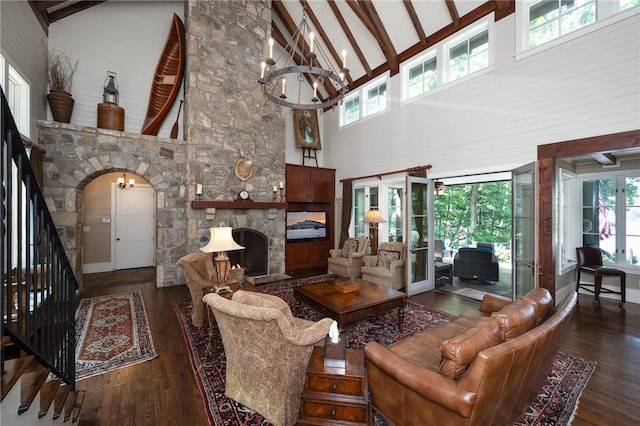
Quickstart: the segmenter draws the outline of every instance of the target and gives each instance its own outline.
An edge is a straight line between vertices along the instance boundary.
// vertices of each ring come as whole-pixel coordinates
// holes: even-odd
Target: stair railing
[[[1,193],[0,230],[2,241],[0,248],[0,269],[2,276],[0,315],[2,322],[2,336],[9,336],[21,350],[35,356],[38,361],[67,383],[75,387],[75,308],[78,285],[42,193],[3,91],[0,89],[2,147],[0,154],[2,181]],[[4,357],[1,361],[3,373]]]

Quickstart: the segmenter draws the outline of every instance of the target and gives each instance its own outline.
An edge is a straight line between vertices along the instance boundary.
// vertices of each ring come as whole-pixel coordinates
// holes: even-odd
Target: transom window
[[[433,56],[427,59],[422,60],[421,59],[417,65],[409,65],[408,78],[408,99],[433,89],[437,87],[437,79],[438,75],[437,70],[437,57]]]
[[[456,44],[448,49],[449,63],[449,81],[453,81],[489,66],[489,33],[487,28]]]
[[[385,75],[358,89],[346,96],[344,101],[340,109],[340,125],[344,126],[359,120],[361,118],[385,111],[389,108],[388,87],[388,77]]]
[[[342,109],[343,113],[341,118],[341,125],[346,125],[356,121],[360,119],[360,98],[359,94],[358,94],[345,98],[345,100]]]
[[[518,22],[521,41],[521,51],[537,47],[570,34],[640,5],[640,0],[527,0],[523,3],[518,2],[516,11],[519,17]]]
[[[385,81],[381,83],[374,83],[373,87],[367,85],[366,94],[366,107],[364,112],[364,116],[372,115],[378,112],[384,111],[387,107],[387,83],[385,78]]]

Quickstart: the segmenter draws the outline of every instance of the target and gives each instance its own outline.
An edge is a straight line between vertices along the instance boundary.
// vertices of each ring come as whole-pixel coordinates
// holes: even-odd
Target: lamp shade
[[[386,220],[384,220],[379,210],[369,210],[366,216],[363,221],[365,223],[386,223]]]
[[[205,253],[216,252],[221,252],[243,249],[246,248],[238,244],[233,240],[231,227],[223,227],[213,228],[210,228],[210,239],[207,245],[199,249]]]

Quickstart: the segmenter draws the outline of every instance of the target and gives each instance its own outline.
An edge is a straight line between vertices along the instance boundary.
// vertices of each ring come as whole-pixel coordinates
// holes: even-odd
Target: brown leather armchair
[[[191,296],[193,305],[192,312],[192,322],[195,327],[202,327],[204,324],[204,312],[202,299],[204,295],[205,289],[210,289],[219,283],[213,260],[213,253],[205,253],[200,250],[196,252],[182,257],[177,263],[183,270]],[[243,277],[244,273],[244,268],[238,268],[232,269],[228,265],[228,280],[240,281]]]
[[[328,332],[333,320],[324,318],[317,322],[309,321],[293,317],[286,302],[277,296],[253,292],[237,290],[229,300],[215,293],[209,293],[204,297],[204,301],[213,313],[221,335],[226,357],[226,395],[262,415],[271,423],[277,426],[291,426],[296,422],[299,410],[307,366],[315,345],[323,341]]]
[[[368,238],[356,237],[346,239],[342,249],[330,249],[330,258],[328,258],[328,274],[336,274],[345,277],[356,278],[361,276],[361,270],[363,263],[363,258],[368,252],[370,241]]]

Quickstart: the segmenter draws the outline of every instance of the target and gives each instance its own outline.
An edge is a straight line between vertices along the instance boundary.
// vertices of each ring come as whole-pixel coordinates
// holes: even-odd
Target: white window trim
[[[578,186],[577,190],[578,196],[578,200],[582,200],[582,190],[584,181],[600,179],[616,179],[616,187],[620,187],[620,185],[624,185],[624,178],[637,175],[636,170],[623,170],[608,173],[599,172],[595,173],[583,173],[577,175]],[[617,238],[626,236],[626,219],[624,215],[626,204],[626,196],[624,192],[618,191],[616,198],[616,251],[624,244]],[[640,270],[640,265],[634,265],[623,263],[605,264],[605,266],[611,266],[624,271],[630,274],[638,274]],[[581,202],[578,210],[580,214],[578,217],[582,218],[581,209]]]
[[[465,30],[455,34],[442,43],[442,58],[441,63],[438,67],[440,72],[440,66],[442,66],[443,73],[438,72],[438,82],[442,85],[453,83],[467,78],[494,66],[495,64],[495,24],[493,13],[481,19]],[[488,53],[489,57],[487,67],[477,71],[468,74],[455,80],[449,80],[449,53],[451,48],[459,43],[472,37],[484,31],[488,30]]]
[[[5,94],[7,98],[19,131],[24,135],[28,137],[30,136],[30,86],[24,78],[10,65],[8,67],[7,83],[12,82],[12,87],[16,93]]]
[[[389,110],[390,102],[390,83],[388,73],[385,73],[384,75],[375,79],[363,86],[362,85],[361,91],[360,114],[361,119],[369,117],[383,113]],[[369,90],[378,87],[384,83],[386,83],[386,104],[384,109],[371,113],[367,113],[366,106],[368,102],[368,94]]]
[[[401,97],[402,101],[408,101],[414,99],[439,88],[440,84],[439,78],[440,70],[439,50],[437,47],[426,51],[426,52],[415,57],[401,65],[401,72],[402,92]],[[409,84],[410,70],[417,65],[429,60],[433,58],[436,58],[436,71],[438,80],[436,88],[424,92],[413,97],[409,97]]]
[[[640,7],[638,6],[619,12],[618,3],[610,0],[597,0],[597,21],[590,25],[584,27],[538,46],[532,48],[528,47],[529,42],[528,9],[529,2],[516,2],[516,47],[515,60],[518,61],[548,50],[577,39],[604,28],[635,16],[640,13]]]
[[[577,263],[575,248],[581,246],[578,239],[582,237],[581,228],[582,221],[568,220],[569,217],[580,217],[579,210],[577,193],[579,180],[577,174],[561,167],[558,171],[558,200],[559,204],[558,209],[558,252],[558,271],[559,275],[563,275],[576,267]]]
[[[339,117],[340,124],[340,128],[347,127],[352,125],[358,122],[362,119],[362,97],[359,90],[350,93],[346,95],[343,101],[340,106],[340,119]],[[346,123],[346,111],[345,106],[348,101],[350,101],[356,97],[360,97],[359,106],[359,115],[357,119],[351,122]]]

